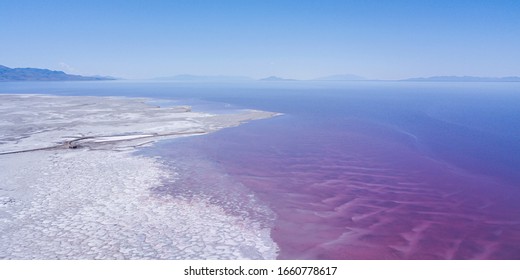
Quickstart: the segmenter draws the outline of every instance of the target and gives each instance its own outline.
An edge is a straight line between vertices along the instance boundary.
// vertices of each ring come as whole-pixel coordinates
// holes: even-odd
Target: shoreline
[[[0,238],[0,259],[276,259],[278,248],[270,236],[271,229],[249,217],[231,214],[224,207],[203,196],[186,197],[154,192],[152,190],[176,181],[179,175],[166,166],[160,159],[136,154],[136,147],[147,146],[158,140],[187,136],[178,134],[208,133],[253,120],[271,117],[276,113],[256,111],[244,111],[237,114],[221,115],[189,112],[171,108],[159,108],[142,103],[143,98],[83,97],[71,97],[40,95],[0,95],[0,111],[7,116],[0,124],[3,137],[0,141],[0,152],[39,148],[66,143],[81,137],[80,146],[73,150],[69,146],[40,151],[0,155],[0,228],[3,234]]]

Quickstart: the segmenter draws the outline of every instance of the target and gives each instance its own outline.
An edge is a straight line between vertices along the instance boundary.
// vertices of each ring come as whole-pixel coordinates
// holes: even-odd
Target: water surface
[[[280,247],[280,259],[520,259],[520,164],[520,83],[487,83],[321,82],[209,83],[201,84],[158,82],[77,82],[73,83],[0,83],[0,92],[43,93],[74,95],[115,95],[152,97],[177,100],[181,103],[192,105],[194,109],[223,113],[244,108],[282,112],[283,116],[254,122],[208,135],[178,139],[157,145],[150,153],[159,154],[184,170],[184,177],[175,184],[162,187],[161,191],[174,195],[181,190],[207,193],[214,197],[213,202],[225,206],[230,215],[237,215],[241,212],[272,226],[271,236]],[[264,207],[268,207],[275,216],[265,214]]]

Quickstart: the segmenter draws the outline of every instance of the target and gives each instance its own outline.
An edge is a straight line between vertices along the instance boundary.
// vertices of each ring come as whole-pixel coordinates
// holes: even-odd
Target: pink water
[[[216,163],[227,175],[253,191],[276,215],[271,235],[280,248],[279,259],[520,259],[520,230],[519,193],[514,187],[489,176],[473,174],[442,161],[436,160],[421,152],[413,144],[413,140],[392,129],[356,120],[348,121],[343,131],[321,130],[302,133],[303,127],[288,126],[287,122],[274,120],[219,132],[211,135],[174,142],[168,148],[178,158],[196,150]]]
[[[111,83],[3,83],[0,93],[39,93],[59,94],[155,97],[183,103],[190,99],[195,110],[225,112],[231,108],[248,108],[285,113],[282,117],[258,121],[204,136],[184,138],[157,145],[146,152],[162,156],[180,176],[176,180],[154,190],[160,193],[182,196],[203,196],[233,215],[256,221],[271,229],[271,236],[280,248],[279,259],[520,259],[520,87],[520,83],[467,83],[327,82],[189,83],[118,82]]]

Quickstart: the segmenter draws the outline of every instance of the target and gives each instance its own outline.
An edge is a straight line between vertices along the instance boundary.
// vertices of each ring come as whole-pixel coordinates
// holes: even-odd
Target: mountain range
[[[258,80],[263,81],[297,81],[294,79],[288,79],[276,76],[271,76],[264,78]]]
[[[342,74],[338,75],[333,75],[317,78],[313,80],[320,81],[357,81],[366,80],[366,78],[357,75],[351,74]]]
[[[465,76],[443,76],[421,77],[398,80],[373,80],[360,76],[352,74],[338,74],[311,79],[301,80],[287,78],[276,76],[271,76],[259,79],[257,81],[269,81],[273,82],[280,81],[391,81],[414,82],[520,82],[520,77],[515,76],[503,77],[487,77]],[[211,76],[182,74],[176,76],[156,78],[153,80],[182,81],[205,82],[218,82],[247,81],[255,81],[253,78],[245,76],[231,76],[219,75]]]
[[[9,68],[0,64],[0,82],[3,81],[91,81],[114,80],[117,78],[105,76],[85,76],[68,74],[62,71],[56,71],[47,69],[33,68]],[[500,77],[455,76],[434,76],[430,77],[420,77],[397,80],[393,81],[414,82],[520,82],[520,77],[516,76]],[[155,78],[154,80],[175,81],[210,82],[253,81],[256,79],[244,76],[208,75],[197,75],[184,74],[172,76]],[[308,81],[362,81],[367,79],[358,75],[348,74],[341,74],[337,75],[333,75],[307,80]],[[259,81],[299,81],[295,79],[289,79],[276,76],[270,76],[265,78],[259,79]]]
[[[420,81],[431,82],[520,82],[520,77],[516,76],[502,77],[487,77],[465,76],[434,76],[432,77],[428,77],[412,78],[401,80],[402,81],[415,81],[422,82]]]
[[[154,80],[173,81],[244,81],[253,80],[252,78],[245,76],[235,76],[217,75],[213,76],[203,75],[198,75],[183,74],[179,75],[165,77],[162,77],[154,78]]]
[[[11,68],[1,65],[0,66],[0,81],[89,81],[112,80],[116,79],[111,77],[97,76],[88,76],[74,75],[68,74],[62,71],[55,71],[47,69],[33,68]]]

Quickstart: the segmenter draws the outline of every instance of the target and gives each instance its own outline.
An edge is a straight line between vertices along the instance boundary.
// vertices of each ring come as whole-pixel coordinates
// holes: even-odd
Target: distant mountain
[[[262,81],[297,81],[294,79],[287,79],[275,76],[271,76],[267,77],[259,80]]]
[[[31,68],[11,68],[1,65],[0,66],[0,81],[84,81],[107,80],[112,80],[116,79],[111,77],[95,76],[87,76],[73,75],[67,74],[62,71],[55,71],[47,69]]]
[[[252,78],[244,76],[229,76],[221,75],[209,76],[197,75],[181,74],[183,75],[178,75],[167,77],[162,77],[156,78],[153,80],[175,81],[245,81],[252,80]]]
[[[349,74],[342,74],[338,75],[333,75],[317,78],[313,80],[320,81],[355,81],[366,80],[366,78],[357,75]]]
[[[520,77],[515,76],[505,77],[486,77],[464,76],[434,76],[430,77],[411,78],[400,81],[415,81],[436,82],[520,82]]]

